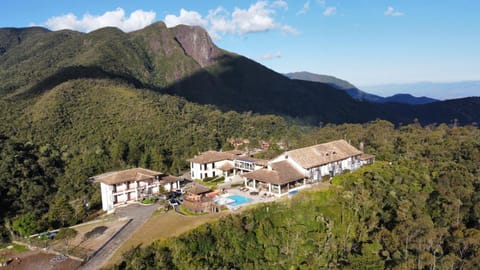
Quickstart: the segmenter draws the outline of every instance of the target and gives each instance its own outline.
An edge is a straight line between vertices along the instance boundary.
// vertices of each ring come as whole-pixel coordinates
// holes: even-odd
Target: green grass
[[[196,213],[192,212],[187,209],[182,205],[179,206],[179,211],[188,216],[200,216],[208,214],[208,213],[204,212],[206,213]]]
[[[156,199],[154,198],[145,198],[140,202],[143,204],[152,204],[156,202]]]
[[[224,179],[226,179],[222,176],[220,177],[214,178],[208,177],[210,178],[206,178],[202,181],[199,181],[199,183],[208,187],[214,190],[215,188],[216,190],[217,185],[220,184],[224,183]]]
[[[13,243],[12,246],[13,246],[13,250],[19,253],[25,252],[29,250],[27,246],[26,248],[26,246],[15,243]]]

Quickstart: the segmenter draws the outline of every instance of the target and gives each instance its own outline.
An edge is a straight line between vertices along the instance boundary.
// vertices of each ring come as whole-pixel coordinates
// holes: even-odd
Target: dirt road
[[[93,270],[100,269],[108,260],[121,245],[126,240],[143,224],[145,223],[155,210],[158,206],[158,204],[148,205],[149,206],[135,204],[124,207],[116,209],[115,215],[119,217],[123,217],[133,219],[102,248],[88,261],[84,265],[79,268],[79,270]]]

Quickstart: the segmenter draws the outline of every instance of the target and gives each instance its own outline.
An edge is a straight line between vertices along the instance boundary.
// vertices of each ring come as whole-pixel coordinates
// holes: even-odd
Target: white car
[[[170,200],[169,201],[169,205],[173,207],[178,206],[179,205],[177,201],[178,200],[172,199]]]

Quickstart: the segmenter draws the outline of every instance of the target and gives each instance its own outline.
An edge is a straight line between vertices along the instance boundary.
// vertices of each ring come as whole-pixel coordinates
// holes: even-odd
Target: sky
[[[106,26],[116,26],[126,32],[137,30],[157,21],[163,21],[170,27],[180,24],[199,25],[205,28],[219,47],[248,57],[280,73],[304,71],[335,76],[348,81],[359,87],[383,84],[422,82],[450,82],[470,80],[480,80],[480,0],[303,0],[299,1],[277,0],[270,1],[254,0],[207,1],[189,0],[144,0],[138,1],[122,0],[17,0],[2,2],[0,13],[0,27],[15,27],[42,26],[52,30],[67,29],[88,32]]]

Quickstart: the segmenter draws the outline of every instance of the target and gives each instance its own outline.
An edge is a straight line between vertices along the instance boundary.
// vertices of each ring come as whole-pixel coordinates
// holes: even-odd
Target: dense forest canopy
[[[334,178],[332,187],[328,192],[308,191],[294,196],[291,200],[263,205],[236,215],[229,216],[216,223],[207,224],[179,237],[157,242],[145,248],[136,248],[125,254],[124,261],[115,268],[123,269],[325,269],[478,269],[480,264],[480,132],[476,127],[422,126],[415,124],[395,128],[391,123],[384,121],[377,121],[363,125],[330,125],[313,132],[302,138],[301,145],[324,141],[340,137],[351,139],[352,143],[366,142],[366,150],[377,155],[376,164]]]
[[[233,138],[248,138],[254,148],[260,140],[280,140],[290,137],[292,142],[303,132],[313,128],[289,125],[283,118],[272,115],[255,115],[251,113],[222,112],[212,106],[194,104],[179,97],[163,95],[144,89],[138,89],[122,82],[110,80],[73,80],[58,86],[43,95],[30,99],[2,99],[0,130],[1,139],[0,172],[0,217],[3,221],[0,227],[4,238],[8,236],[8,230],[25,235],[47,229],[74,224],[82,220],[91,212],[99,208],[100,199],[99,186],[86,180],[92,176],[109,171],[139,166],[178,175],[187,171],[186,159],[206,150],[232,149],[228,141]],[[29,230],[18,229],[23,226]]]

